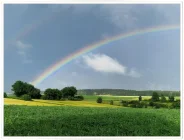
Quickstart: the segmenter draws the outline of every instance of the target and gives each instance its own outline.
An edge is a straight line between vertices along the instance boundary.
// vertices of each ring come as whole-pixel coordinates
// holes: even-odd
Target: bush
[[[174,102],[175,99],[173,95],[171,96],[169,96],[169,100],[170,102]]]
[[[159,101],[159,96],[157,92],[153,92],[152,97],[153,98],[151,98],[153,102]]]
[[[112,99],[110,102],[110,105],[113,105],[114,104]]]
[[[166,99],[164,95],[161,95],[161,102],[166,102]]]
[[[136,108],[136,104],[130,104],[130,107],[135,108]]]
[[[123,106],[128,107],[128,101],[126,102],[125,103],[124,101]]]
[[[31,96],[27,94],[25,94],[21,96],[21,99],[27,101],[32,101]]]
[[[140,102],[136,100],[132,100],[127,103],[132,104],[138,104]]]
[[[135,106],[138,108],[143,108],[144,104],[143,103],[139,103]]]
[[[97,103],[102,103],[102,98],[100,97],[97,98]]]
[[[4,98],[7,98],[8,97],[6,92],[4,92]]]
[[[174,104],[173,102],[171,106],[174,108],[180,109],[180,102],[174,102]]]
[[[153,107],[154,105],[155,104],[151,101],[150,103],[149,101],[149,106]]]
[[[160,108],[160,105],[159,104],[155,104],[155,108],[158,109]]]
[[[74,96],[74,98],[80,100],[84,100],[84,97],[81,95],[76,95],[78,96]]]
[[[142,96],[139,96],[139,101],[142,101]]]

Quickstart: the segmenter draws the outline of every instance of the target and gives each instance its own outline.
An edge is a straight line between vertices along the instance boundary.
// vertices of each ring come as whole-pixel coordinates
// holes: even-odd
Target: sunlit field
[[[32,101],[27,101],[16,99],[5,98],[4,100],[4,104],[7,105],[20,105],[35,106],[80,106],[87,107],[85,106],[92,107],[117,107],[119,106],[114,106],[107,104],[99,104],[95,102],[91,101],[67,101],[69,100],[65,101],[61,101],[47,100],[41,100],[35,99]]]

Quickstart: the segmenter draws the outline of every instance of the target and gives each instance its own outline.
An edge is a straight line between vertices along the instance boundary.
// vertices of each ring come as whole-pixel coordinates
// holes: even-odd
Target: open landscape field
[[[45,107],[37,106],[21,106],[5,105],[4,120],[4,125],[5,129],[4,132],[5,136],[180,136],[180,110],[172,109],[173,110],[165,109],[147,109],[139,108],[141,109],[127,108],[110,108],[80,107],[64,106],[60,107],[56,106]]]
[[[120,100],[130,101],[131,100],[138,100],[138,96],[101,96],[104,102],[100,104],[95,101],[100,96],[89,96],[85,95],[83,101],[71,101],[67,100],[63,101],[51,100],[34,99],[31,101],[27,101],[21,100],[13,96],[8,98],[4,98],[4,135],[7,136],[180,136],[180,109],[156,109],[151,107],[145,108],[135,108],[125,107],[119,104]],[[114,100],[115,105],[110,105],[107,101]],[[141,98],[148,100],[151,96],[145,96]],[[180,99],[177,96],[176,99]]]

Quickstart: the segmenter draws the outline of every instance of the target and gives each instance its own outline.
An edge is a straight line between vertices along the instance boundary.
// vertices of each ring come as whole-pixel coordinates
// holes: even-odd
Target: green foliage
[[[159,101],[159,96],[157,92],[153,92],[152,97],[153,98],[151,98],[153,102]]]
[[[161,102],[166,102],[166,97],[163,95],[161,95]]]
[[[7,98],[8,97],[6,92],[4,92],[4,98]]]
[[[29,93],[27,91],[27,87],[25,83],[21,81],[16,81],[12,86],[12,90],[17,97],[19,97],[23,95]]]
[[[77,89],[73,86],[69,87],[66,87],[62,89],[62,95],[64,98],[73,97],[77,94]]]
[[[149,103],[149,106],[153,107],[154,105],[154,104],[151,100]]]
[[[142,101],[142,96],[139,96],[139,101]]]
[[[31,97],[33,99],[40,99],[41,98],[40,89],[35,88],[30,92],[28,93]]]
[[[64,106],[60,107],[32,106],[9,106],[5,105],[4,110],[4,135],[7,136],[168,136],[180,136],[180,110],[176,109],[169,110],[169,109],[149,109],[141,108],[143,109],[131,108],[106,108],[84,107],[76,107]]]
[[[97,99],[97,103],[102,103],[102,97],[98,97]]]
[[[44,95],[46,96],[42,97],[46,100],[59,100],[61,95],[61,91],[57,89],[53,89],[49,88],[45,90]]]
[[[74,97],[74,98],[80,100],[84,100],[84,97],[81,95],[77,95],[75,96]]]
[[[28,83],[20,81],[16,81],[12,86],[12,90],[17,97],[19,97],[25,94],[28,94],[32,97],[30,98],[36,99],[40,99],[41,96],[40,91],[40,90],[36,88],[32,85]]]
[[[128,104],[138,104],[140,102],[136,100],[132,100],[128,102],[130,103]]]
[[[168,97],[170,102],[174,102],[175,99],[173,95],[172,95]]]
[[[128,107],[128,101],[122,103],[124,107]]]
[[[180,101],[175,101],[177,102],[173,102],[172,105],[173,108],[180,109]]]
[[[110,100],[110,105],[113,105],[114,104],[113,100]]]
[[[32,101],[31,96],[27,94],[25,94],[21,96],[21,99],[27,101]]]
[[[45,94],[41,96],[41,99],[45,100],[49,100],[48,99],[47,97],[49,96],[46,96]]]

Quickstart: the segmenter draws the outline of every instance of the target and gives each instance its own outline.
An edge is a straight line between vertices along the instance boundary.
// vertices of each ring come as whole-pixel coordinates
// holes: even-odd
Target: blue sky
[[[83,47],[106,38],[138,29],[146,28],[154,26],[165,25],[175,25],[180,23],[180,5],[126,5],[94,5],[5,5],[4,10],[4,88],[5,91],[10,92],[12,84],[17,80],[21,80],[26,82],[30,82],[52,64]],[[180,33],[178,29],[170,31],[158,32],[136,36],[113,42],[81,56],[63,67],[56,73],[48,78],[36,87],[43,90],[47,88],[57,88],[61,89],[66,86],[75,86],[79,89],[92,88],[114,88],[144,90],[150,89],[163,90],[180,90]]]

